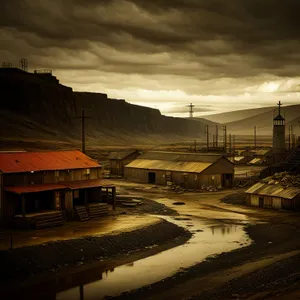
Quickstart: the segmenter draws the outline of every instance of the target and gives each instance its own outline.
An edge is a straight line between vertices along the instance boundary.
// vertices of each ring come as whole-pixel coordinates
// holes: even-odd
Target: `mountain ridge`
[[[79,118],[83,109],[85,110],[85,115],[91,118],[85,120],[86,128],[87,145],[110,144],[127,144],[146,143],[153,144],[157,143],[190,140],[195,138],[202,139],[205,133],[205,125],[195,120],[187,120],[180,118],[168,117],[161,114],[159,110],[131,104],[122,99],[113,99],[102,93],[74,92],[72,88],[61,85],[57,79],[50,74],[40,74],[28,73],[18,69],[11,69],[0,68],[0,85],[2,93],[0,114],[1,142],[23,140],[29,138],[35,140],[48,140],[65,141],[69,143],[79,145],[81,138],[81,122]]]

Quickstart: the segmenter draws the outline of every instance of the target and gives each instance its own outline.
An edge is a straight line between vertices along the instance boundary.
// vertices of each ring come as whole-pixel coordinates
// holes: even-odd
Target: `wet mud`
[[[110,257],[121,256],[140,251],[146,247],[170,242],[181,237],[180,244],[185,242],[193,235],[188,231],[164,220],[161,220],[152,225],[132,231],[120,233],[116,235],[94,236],[89,236],[78,239],[48,243],[36,246],[23,247],[5,251],[0,251],[0,262],[1,266],[0,273],[0,290],[10,290],[14,284],[46,273],[55,274],[65,268],[75,265],[81,265],[90,261],[102,261]]]

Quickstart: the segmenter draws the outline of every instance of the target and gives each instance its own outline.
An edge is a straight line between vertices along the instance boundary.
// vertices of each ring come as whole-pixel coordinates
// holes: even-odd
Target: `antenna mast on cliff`
[[[19,66],[20,66],[20,69],[26,72],[28,71],[28,62],[26,58],[21,58]]]

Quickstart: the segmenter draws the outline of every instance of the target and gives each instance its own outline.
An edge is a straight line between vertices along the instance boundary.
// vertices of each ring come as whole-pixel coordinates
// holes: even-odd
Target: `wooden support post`
[[[66,190],[65,193],[65,208],[67,215],[67,219],[69,220],[73,220],[74,215],[73,208],[73,191]]]
[[[80,300],[84,300],[84,286],[82,284],[79,286],[80,294]]]
[[[102,187],[100,187],[100,197],[99,202],[102,202]]]
[[[22,215],[24,218],[26,214],[25,207],[25,197],[23,193],[21,197],[22,205]]]
[[[35,199],[35,211],[38,211],[39,209],[39,203],[38,199]]]
[[[116,187],[112,187],[112,204],[113,210],[116,210]]]
[[[109,199],[108,198],[108,188],[106,186],[106,202],[107,204]]]

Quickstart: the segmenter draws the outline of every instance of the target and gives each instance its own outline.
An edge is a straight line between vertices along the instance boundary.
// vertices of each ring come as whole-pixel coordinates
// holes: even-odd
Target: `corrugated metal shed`
[[[234,156],[234,161],[237,161],[238,162],[244,159],[246,157],[242,156],[236,156],[235,158]]]
[[[78,150],[73,150],[69,151],[60,151],[38,152],[31,152],[9,153],[0,153],[0,171],[3,173],[16,173],[36,171],[64,170],[69,169],[76,169],[91,168],[100,167],[100,165],[82,152]]]
[[[223,157],[222,155],[216,154],[208,154],[196,153],[174,152],[170,152],[154,151],[150,151],[143,154],[139,157],[139,159],[146,160],[161,160],[177,162],[196,162],[209,163],[213,163]]]
[[[38,192],[49,191],[67,189],[78,189],[83,188],[104,187],[114,187],[113,183],[112,185],[108,180],[98,179],[94,179],[96,180],[85,180],[69,182],[56,183],[52,184],[36,184],[24,186],[14,186],[4,187],[4,190],[14,193],[19,194],[34,193]]]
[[[292,199],[298,195],[300,194],[300,188],[296,187],[289,187],[285,188],[279,184],[275,184],[257,183],[251,187],[245,192],[249,194],[254,194],[266,196],[271,196],[283,198],[288,199]]]
[[[263,163],[263,160],[260,158],[255,158],[253,159],[248,163],[254,165],[259,165]]]
[[[161,170],[176,171],[192,173],[199,173],[201,172],[211,165],[212,165],[212,163],[204,162],[188,162],[174,161],[160,160],[156,160],[142,159],[138,158],[132,162],[127,165],[126,168],[150,169],[155,170]]]
[[[120,160],[124,159],[130,155],[135,153],[138,151],[136,150],[133,150],[129,151],[123,151],[115,152],[111,152],[108,158],[114,160]]]

